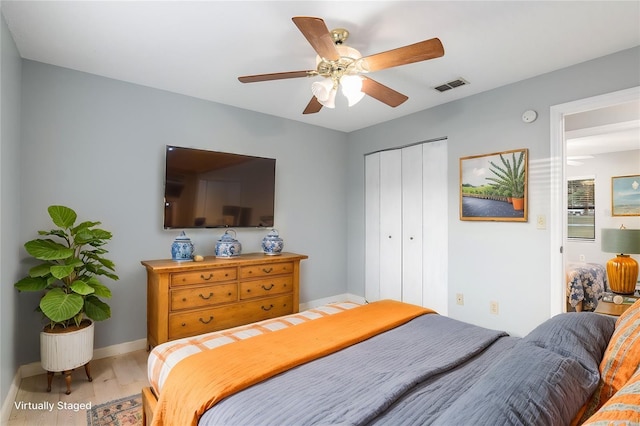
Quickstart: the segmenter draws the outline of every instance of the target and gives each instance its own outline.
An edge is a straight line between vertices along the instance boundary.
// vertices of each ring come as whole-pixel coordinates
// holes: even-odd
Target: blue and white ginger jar
[[[172,260],[177,261],[191,261],[193,257],[194,246],[189,237],[188,238],[183,230],[177,238],[173,241],[171,248]]]
[[[225,258],[236,257],[240,255],[241,251],[241,243],[235,239],[236,232],[230,229],[226,231],[216,243],[215,252],[216,257]],[[229,232],[233,232],[234,235],[229,234]]]
[[[280,255],[282,251],[284,246],[283,239],[279,235],[277,230],[273,229],[263,238],[262,242],[262,246],[263,252],[267,255]]]

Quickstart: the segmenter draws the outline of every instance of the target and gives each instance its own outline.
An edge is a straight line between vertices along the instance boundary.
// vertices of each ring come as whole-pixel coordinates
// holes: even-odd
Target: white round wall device
[[[536,120],[537,118],[537,112],[533,110],[528,110],[524,112],[522,116],[522,120],[526,123],[530,123]]]

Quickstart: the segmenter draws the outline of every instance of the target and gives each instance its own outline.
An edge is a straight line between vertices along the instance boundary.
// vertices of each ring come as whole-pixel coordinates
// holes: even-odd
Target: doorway
[[[640,86],[629,89],[558,105],[551,107],[550,112],[550,205],[550,218],[549,222],[550,236],[550,315],[553,316],[566,311],[566,289],[565,259],[568,234],[567,193],[566,189],[567,175],[567,141],[565,120],[568,116],[640,100]]]

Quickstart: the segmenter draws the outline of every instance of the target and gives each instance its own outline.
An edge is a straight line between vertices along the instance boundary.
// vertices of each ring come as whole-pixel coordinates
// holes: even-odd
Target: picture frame
[[[459,159],[460,177],[460,220],[467,221],[495,221],[528,222],[528,148],[464,157]]]
[[[637,175],[615,176],[611,177],[611,212],[612,216],[640,216],[640,175],[636,174]]]

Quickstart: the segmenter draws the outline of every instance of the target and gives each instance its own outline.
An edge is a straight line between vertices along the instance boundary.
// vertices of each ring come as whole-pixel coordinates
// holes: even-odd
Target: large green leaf
[[[67,277],[73,273],[74,271],[74,267],[69,265],[53,265],[50,269],[51,274],[58,279],[62,279]]]
[[[109,288],[101,283],[96,277],[91,277],[86,283],[92,287],[93,287],[95,296],[107,298],[111,298],[112,294]]]
[[[47,288],[48,283],[47,280],[41,277],[25,277],[14,284],[14,287],[19,291],[26,291],[28,292],[41,291]]]
[[[54,322],[61,322],[72,318],[79,313],[83,306],[83,297],[77,294],[66,294],[62,289],[56,288],[46,293],[44,297],[41,300],[39,305],[44,315]]]
[[[42,264],[32,267],[29,271],[29,276],[34,277],[42,277],[46,276],[50,274],[50,269],[52,265],[51,263],[42,263]]]
[[[73,249],[69,248],[50,239],[46,239],[42,240],[32,240],[24,244],[24,246],[27,252],[32,256],[40,260],[56,260],[65,259],[71,257],[74,253]]]
[[[96,321],[102,321],[107,319],[111,317],[111,313],[109,305],[103,302],[96,297],[92,295],[85,297],[84,307],[86,315],[90,318]]]
[[[68,207],[56,205],[48,206],[48,211],[51,218],[55,225],[59,227],[64,229],[71,228],[77,219],[77,215],[75,211]]]
[[[70,287],[72,290],[74,292],[81,295],[88,295],[95,292],[94,288],[92,286],[81,280],[77,280],[72,283]]]

